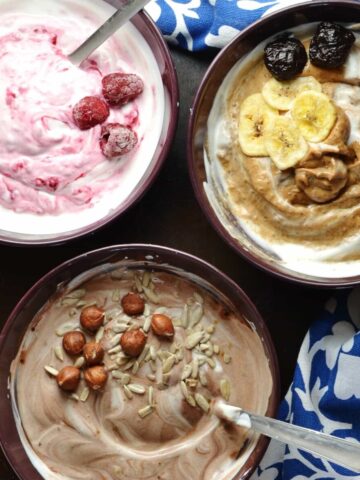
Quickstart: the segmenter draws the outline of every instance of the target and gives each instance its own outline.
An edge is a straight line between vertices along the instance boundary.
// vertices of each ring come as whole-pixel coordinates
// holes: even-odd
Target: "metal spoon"
[[[214,414],[221,418],[229,421],[246,428],[250,428],[269,437],[296,447],[334,462],[352,470],[360,472],[360,444],[345,440],[323,433],[270,418],[250,413],[240,408],[228,405],[223,400],[216,400],[214,404]]]
[[[101,45],[124,24],[147,4],[151,0],[124,0],[122,4],[114,14],[82,44],[73,52],[68,57],[72,63],[78,66],[95,50]]]

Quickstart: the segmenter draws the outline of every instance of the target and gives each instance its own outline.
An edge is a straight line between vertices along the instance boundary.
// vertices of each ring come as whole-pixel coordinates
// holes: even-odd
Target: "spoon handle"
[[[322,457],[355,471],[360,471],[360,444],[309,429],[266,417],[253,414],[237,409],[239,412],[236,422],[240,425],[251,428],[267,436]]]
[[[82,44],[73,52],[68,57],[72,63],[78,66],[95,50],[103,43],[133,16],[145,6],[150,0],[125,0],[115,13],[97,30]]]

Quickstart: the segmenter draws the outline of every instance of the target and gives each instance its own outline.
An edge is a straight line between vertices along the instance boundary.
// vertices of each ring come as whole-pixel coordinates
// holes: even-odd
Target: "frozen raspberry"
[[[103,87],[103,95],[110,105],[123,105],[134,99],[143,92],[144,84],[140,77],[135,74],[119,73],[113,73],[104,77],[102,81]]]
[[[118,123],[110,123],[103,126],[101,131],[100,146],[103,153],[107,158],[111,158],[127,154],[135,147],[138,141],[137,134],[133,130],[126,126],[122,125]]]
[[[109,115],[109,108],[107,104],[101,99],[97,97],[93,96],[89,96],[82,99],[74,106],[73,111],[73,118],[75,123],[81,130],[85,130],[93,127],[104,122]]]

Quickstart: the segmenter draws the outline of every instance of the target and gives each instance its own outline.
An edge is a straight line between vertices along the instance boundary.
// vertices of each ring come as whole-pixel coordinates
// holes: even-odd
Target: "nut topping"
[[[138,293],[130,292],[124,296],[121,301],[121,304],[125,313],[128,315],[132,316],[136,315],[140,315],[144,312],[145,304],[144,300],[143,299]]]
[[[84,377],[87,384],[92,390],[98,390],[102,389],[105,385],[107,381],[108,375],[104,367],[102,366],[95,366],[88,368],[84,373]]]
[[[135,329],[127,331],[123,334],[120,340],[120,344],[125,354],[126,354],[132,357],[136,357],[141,354],[145,346],[147,340],[147,336],[139,329]]]
[[[152,330],[156,335],[164,337],[173,337],[174,333],[174,328],[172,320],[167,316],[163,314],[157,314],[155,313],[152,317],[151,326]]]
[[[73,366],[67,366],[60,370],[56,378],[58,385],[62,390],[70,392],[74,392],[77,388],[79,384],[80,380],[80,370]]]
[[[96,342],[86,343],[83,349],[83,353],[86,363],[88,366],[92,366],[100,364],[103,360],[104,356],[104,350],[101,344]]]
[[[80,318],[80,322],[83,327],[90,332],[95,332],[102,326],[104,321],[105,313],[103,309],[93,305],[94,306],[89,306],[84,308],[81,312]]]
[[[81,354],[86,341],[85,337],[83,333],[79,331],[70,331],[64,335],[62,344],[64,349],[69,355],[73,356]]]

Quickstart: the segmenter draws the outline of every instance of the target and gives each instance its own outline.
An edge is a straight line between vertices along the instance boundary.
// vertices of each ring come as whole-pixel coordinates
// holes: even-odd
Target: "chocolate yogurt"
[[[164,271],[132,270],[121,266],[108,273],[99,267],[82,275],[48,301],[31,322],[11,369],[11,395],[19,433],[30,460],[42,476],[48,480],[73,479],[133,480],[147,478],[167,480],[174,479],[215,480],[232,479],[253,451],[258,437],[243,429],[224,424],[211,413],[211,401],[218,397],[257,413],[265,414],[273,386],[268,360],[260,337],[248,322],[212,293],[201,287],[191,278]],[[80,381],[71,374],[65,379],[64,368],[80,371]],[[98,352],[90,358],[88,353],[96,343]]]

